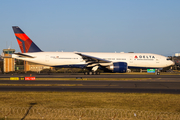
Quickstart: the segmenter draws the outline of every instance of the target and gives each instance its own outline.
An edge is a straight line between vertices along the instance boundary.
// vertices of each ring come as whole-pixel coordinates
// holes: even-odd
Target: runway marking
[[[10,80],[19,80],[19,77],[10,77]]]

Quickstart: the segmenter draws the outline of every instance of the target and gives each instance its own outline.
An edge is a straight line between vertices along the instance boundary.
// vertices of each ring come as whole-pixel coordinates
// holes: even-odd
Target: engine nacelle
[[[116,62],[106,68],[110,69],[108,70],[112,70],[112,72],[124,73],[127,72],[127,63],[125,62]]]

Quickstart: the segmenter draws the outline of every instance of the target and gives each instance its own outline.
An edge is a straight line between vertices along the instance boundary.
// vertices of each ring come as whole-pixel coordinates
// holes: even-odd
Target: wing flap
[[[112,62],[104,59],[103,59],[92,56],[87,55],[79,53],[75,53],[77,54],[81,56],[82,56],[83,60],[84,60],[88,63],[92,64],[93,63],[110,63]]]

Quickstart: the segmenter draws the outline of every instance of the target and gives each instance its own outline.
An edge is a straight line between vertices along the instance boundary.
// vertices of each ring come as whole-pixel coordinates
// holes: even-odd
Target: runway
[[[134,93],[165,93],[176,94],[180,94],[180,76],[178,75],[159,75],[161,76],[153,75],[100,75],[100,77],[105,76],[110,79],[105,81],[99,80],[88,81],[80,80],[69,80],[65,81],[61,80],[44,80],[26,81],[18,80],[20,81],[1,80],[0,83],[0,91],[47,91],[68,92],[113,92]],[[143,80],[137,80],[133,81],[125,80],[112,81],[111,78],[149,78],[151,79]],[[80,77],[84,78],[83,75],[65,75],[61,77],[67,77],[71,78],[76,77]],[[97,78],[98,74],[97,76],[93,76],[91,77]],[[50,76],[53,78],[52,74]],[[40,76],[43,77],[47,77],[45,76]],[[54,76],[55,78],[58,76]],[[90,76],[85,76],[88,77]],[[7,86],[10,85],[12,86]]]

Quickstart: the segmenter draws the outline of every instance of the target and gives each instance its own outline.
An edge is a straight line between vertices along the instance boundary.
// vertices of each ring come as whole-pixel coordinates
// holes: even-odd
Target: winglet
[[[28,37],[18,26],[14,26],[12,27],[16,37],[18,43],[22,53],[35,52],[42,52],[42,50]]]

